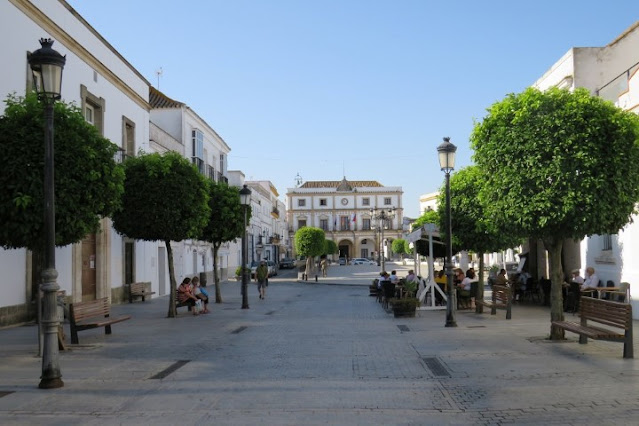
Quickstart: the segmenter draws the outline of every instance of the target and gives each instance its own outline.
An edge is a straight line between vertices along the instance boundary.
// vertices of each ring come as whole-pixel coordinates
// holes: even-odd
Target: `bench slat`
[[[69,316],[71,336],[72,343],[77,344],[79,343],[77,332],[83,330],[100,327],[105,327],[105,334],[111,334],[111,325],[120,322],[130,319],[132,316],[126,315],[114,318],[110,317],[110,306],[108,298],[102,298],[90,301],[73,303],[69,305]]]

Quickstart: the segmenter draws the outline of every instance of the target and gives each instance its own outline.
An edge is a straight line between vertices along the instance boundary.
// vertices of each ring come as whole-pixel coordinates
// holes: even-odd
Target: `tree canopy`
[[[244,219],[244,207],[240,201],[240,197],[238,188],[232,187],[223,182],[216,183],[212,181],[208,181],[208,187],[210,215],[207,223],[198,239],[212,243],[213,247],[213,262],[216,302],[221,304],[222,300],[220,289],[217,261],[218,250],[223,243],[232,241],[242,236],[245,230]],[[249,205],[246,214],[246,222],[248,225],[251,215],[251,209]]]
[[[108,216],[118,207],[123,189],[124,171],[113,159],[118,147],[100,135],[95,127],[87,123],[79,109],[71,104],[56,102],[54,109],[55,212],[56,246],[63,246],[77,242],[99,228],[100,217]],[[44,124],[43,107],[35,94],[29,94],[25,98],[9,96],[6,101],[6,109],[0,119],[0,147],[4,160],[0,172],[0,245],[6,248],[25,248],[37,250],[44,246]]]
[[[149,241],[165,241],[170,279],[169,317],[175,317],[175,296],[176,284],[171,245],[171,241],[179,241],[200,236],[211,215],[208,190],[206,180],[188,160],[176,152],[168,152],[162,155],[158,153],[144,154],[129,158],[124,162],[125,172],[124,193],[122,199],[122,208],[113,214],[113,226],[120,233],[131,238]]]
[[[592,96],[586,89],[578,89],[573,92],[554,88],[544,92],[530,88],[521,93],[509,95],[503,100],[492,105],[483,121],[475,125],[471,138],[475,161],[485,174],[486,182],[479,194],[487,216],[493,220],[499,229],[513,236],[541,239],[549,252],[552,276],[551,299],[551,320],[563,320],[561,288],[563,277],[561,254],[564,238],[583,239],[586,235],[615,233],[629,222],[639,195],[639,119],[635,114],[621,110],[605,100]],[[563,338],[563,330],[551,328],[551,339]]]
[[[393,241],[391,245],[392,252],[402,255],[411,253],[411,250],[408,245],[408,242],[404,239],[399,238],[394,240]]]
[[[338,249],[337,244],[332,240],[326,239],[325,242],[325,246],[324,253],[321,253],[326,255],[333,254],[337,254],[339,250]]]
[[[314,227],[302,227],[296,232],[294,241],[295,245],[295,250],[298,255],[307,256],[306,269],[307,274],[311,273],[314,265],[312,259],[314,256],[318,256],[324,254],[325,248],[325,233],[322,229]]]

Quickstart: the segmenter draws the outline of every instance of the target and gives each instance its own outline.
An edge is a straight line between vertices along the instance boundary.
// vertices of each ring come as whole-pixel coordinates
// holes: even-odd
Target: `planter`
[[[419,303],[416,298],[404,298],[402,299],[391,299],[390,302],[393,311],[394,317],[398,318],[403,317],[415,317],[416,309]]]

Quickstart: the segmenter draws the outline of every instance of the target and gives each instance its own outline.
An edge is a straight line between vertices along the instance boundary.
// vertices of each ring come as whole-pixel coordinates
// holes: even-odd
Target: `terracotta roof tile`
[[[343,181],[307,181],[302,184],[299,188],[337,188]],[[347,181],[353,188],[360,187],[384,187],[379,182],[375,181]]]
[[[149,102],[152,108],[180,108],[186,104],[174,100],[168,97],[164,94],[158,90],[153,87],[150,87],[149,98]]]

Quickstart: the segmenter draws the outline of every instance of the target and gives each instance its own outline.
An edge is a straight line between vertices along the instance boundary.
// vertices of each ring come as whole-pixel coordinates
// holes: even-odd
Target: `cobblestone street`
[[[218,424],[238,425],[363,424],[572,424],[577,425],[636,424],[639,418],[639,367],[636,360],[623,360],[621,344],[595,341],[580,346],[575,335],[568,334],[566,342],[552,343],[544,339],[549,331],[549,311],[541,306],[515,305],[512,320],[505,321],[503,311],[494,316],[463,311],[457,313],[458,328],[445,328],[445,311],[418,311],[416,318],[395,319],[368,295],[366,272],[351,280],[351,285],[329,285],[339,281],[330,277],[318,283],[299,283],[287,278],[274,278],[264,301],[258,299],[256,287],[250,286],[250,310],[241,310],[239,282],[223,283],[224,304],[212,306],[212,314],[193,317],[182,308],[178,319],[165,318],[167,298],[112,307],[115,314],[131,314],[133,319],[113,326],[113,334],[105,337],[102,328],[80,332],[80,344],[60,354],[64,387],[56,390],[38,390],[41,359],[34,356],[37,351],[36,326],[24,326],[0,330],[0,357],[0,423],[5,425]],[[367,267],[331,267],[331,274],[363,270]]]

